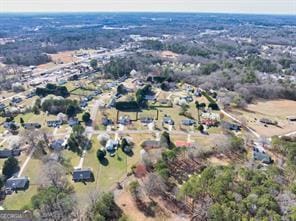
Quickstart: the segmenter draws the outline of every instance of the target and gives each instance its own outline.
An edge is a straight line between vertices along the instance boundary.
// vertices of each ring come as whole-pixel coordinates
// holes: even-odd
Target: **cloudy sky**
[[[296,0],[0,0],[0,12],[56,12],[91,11],[150,11],[189,12],[217,12],[254,13],[277,14],[292,14],[296,15]]]

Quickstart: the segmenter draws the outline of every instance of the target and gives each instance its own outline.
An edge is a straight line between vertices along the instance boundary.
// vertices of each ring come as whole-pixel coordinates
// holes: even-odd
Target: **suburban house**
[[[144,149],[147,149],[160,148],[160,141],[152,140],[146,140],[148,141],[144,141],[141,145]]]
[[[109,156],[115,156],[115,154],[119,144],[120,143],[116,140],[109,139],[106,144],[105,147],[106,151],[111,155]]]
[[[9,130],[14,128],[18,128],[20,126],[16,125],[18,124],[13,121],[10,122],[4,122],[3,126],[5,129],[9,129]]]
[[[182,125],[189,126],[195,125],[196,123],[194,120],[190,119],[185,119],[181,121]]]
[[[20,156],[21,152],[21,150],[16,148],[12,149],[4,149],[0,150],[0,158],[4,158],[13,157]]]
[[[211,127],[209,126],[218,126],[219,122],[217,120],[213,119],[205,118],[207,119],[202,119],[201,122],[201,124]]]
[[[51,148],[56,151],[59,151],[65,148],[67,144],[67,141],[62,139],[56,139],[58,140],[54,140],[50,145]]]
[[[198,89],[196,89],[196,92],[195,90],[194,94],[196,97],[201,97],[202,95],[200,90]]]
[[[29,185],[29,178],[26,176],[22,177],[12,177],[8,179],[7,180],[5,186],[6,191],[8,192],[13,191],[24,190],[28,189]]]
[[[24,123],[23,126],[25,129],[36,129],[41,128],[41,124],[37,123]]]
[[[152,123],[154,119],[150,117],[142,117],[141,119],[140,117],[140,122],[144,124],[148,124]]]
[[[270,156],[267,155],[264,150],[256,146],[254,147],[253,148],[253,158],[254,160],[258,160],[262,162],[262,163],[271,164],[273,161]]]
[[[130,120],[129,116],[120,116],[118,122],[118,124],[127,125],[131,124],[131,118]]]
[[[156,99],[155,95],[145,95],[144,99],[150,101],[155,101]]]
[[[0,103],[0,111],[3,111],[5,109],[5,105],[2,103]]]
[[[164,116],[163,118],[163,122],[164,124],[173,125],[175,124],[173,120],[170,116]]]
[[[289,116],[288,115],[287,120],[292,122],[296,122],[296,116]],[[0,109],[1,111],[1,107]]]
[[[83,100],[80,102],[80,107],[83,108],[84,108],[88,105],[87,101]]]
[[[191,102],[193,101],[193,100],[192,96],[188,95],[188,96],[181,97],[180,100],[185,99],[183,100],[187,100],[185,101],[189,103]]]
[[[49,127],[59,127],[64,123],[60,120],[54,120],[52,121],[47,121],[48,128]]]
[[[79,120],[76,118],[70,118],[68,121],[69,126],[72,127],[80,124]]]
[[[114,124],[113,123],[112,119],[107,119],[109,118],[106,117],[102,118],[102,125],[106,126],[110,125]]]
[[[222,127],[223,127],[229,130],[240,131],[241,130],[241,126],[233,123],[226,122],[222,122]]]
[[[74,169],[74,170],[72,174],[72,180],[75,182],[90,182],[94,181],[94,178],[92,170],[88,168],[86,169],[78,168],[80,169]]]
[[[177,147],[185,147],[190,148],[188,147],[193,147],[193,143],[185,141],[176,141],[175,144]]]
[[[22,102],[22,98],[18,97],[13,97],[11,101],[12,103],[16,104]]]

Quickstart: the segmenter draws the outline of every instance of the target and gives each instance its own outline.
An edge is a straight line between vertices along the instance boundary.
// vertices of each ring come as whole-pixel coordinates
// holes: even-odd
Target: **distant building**
[[[160,148],[160,141],[152,140],[148,140],[146,141],[145,141],[140,145],[144,148],[149,149],[156,148]]]
[[[106,126],[110,125],[114,124],[113,123],[112,119],[107,119],[109,118],[106,117],[102,118],[102,125]]]
[[[267,118],[261,118],[259,121],[264,124],[271,125],[277,125],[277,122],[275,121],[273,121]]]
[[[25,129],[36,129],[41,128],[41,124],[37,123],[24,123],[23,126]]]
[[[181,121],[182,124],[186,126],[191,126],[196,124],[196,122],[194,120],[190,119],[185,119]]]
[[[155,101],[156,99],[155,95],[145,95],[144,99],[150,101]]]
[[[127,125],[131,124],[131,118],[130,120],[129,116],[120,116],[119,121],[118,119],[118,124]]]
[[[12,103],[16,104],[22,102],[22,98],[18,97],[13,97],[11,101]]]
[[[288,115],[287,120],[292,122],[296,122],[296,116],[289,116]]]
[[[163,118],[163,122],[164,124],[173,125],[175,124],[173,119],[169,116],[164,116]]]
[[[3,111],[5,109],[5,105],[2,103],[0,103],[0,111]]]
[[[52,121],[47,121],[48,128],[49,127],[59,127],[64,123],[60,120],[54,120]]]
[[[82,169],[75,169],[73,172],[72,176],[72,180],[75,182],[90,182],[94,181],[94,178],[93,173],[91,169],[84,169],[80,168]]]
[[[222,122],[222,125],[221,126],[229,130],[240,131],[241,130],[241,126],[233,123],[226,122]]]
[[[144,124],[148,124],[153,122],[155,120],[153,118],[149,117],[142,117],[141,119],[140,117],[140,122]]]

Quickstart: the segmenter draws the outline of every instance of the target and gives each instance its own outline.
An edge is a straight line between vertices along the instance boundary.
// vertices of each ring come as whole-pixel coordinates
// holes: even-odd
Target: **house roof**
[[[22,177],[15,177],[9,178],[6,182],[6,188],[17,189],[22,189],[26,187],[27,184],[28,186],[29,178],[26,176]]]
[[[191,147],[192,145],[192,143],[191,142],[183,141],[176,141],[175,144],[177,147]]]
[[[160,146],[160,142],[155,140],[146,140],[148,141],[144,141],[142,144],[143,147],[151,147],[149,148],[155,147],[159,147]]]
[[[195,124],[195,121],[191,119],[184,119],[181,121],[183,125],[190,125]]]
[[[73,172],[72,176],[73,180],[86,180],[91,179],[92,175],[92,173],[91,169],[75,169]]]
[[[63,148],[64,144],[65,141],[62,139],[57,139],[59,140],[55,140],[51,143],[50,147],[54,149],[55,150],[61,150]]]
[[[19,149],[13,149],[11,150],[7,149],[4,149],[0,150],[0,158],[5,158],[13,156],[19,156],[21,152],[21,150]]]

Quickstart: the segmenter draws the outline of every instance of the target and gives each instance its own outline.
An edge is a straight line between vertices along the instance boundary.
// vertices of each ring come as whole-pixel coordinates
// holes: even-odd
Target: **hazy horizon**
[[[0,0],[0,12],[5,13],[66,13],[89,12],[98,13],[103,12],[116,13],[125,12],[130,13],[134,12],[167,13],[219,13],[252,14],[263,14],[286,15],[296,15],[296,1],[292,0],[210,0],[185,0],[181,1],[177,0],[142,0],[141,2],[134,0],[85,0],[48,0]]]

